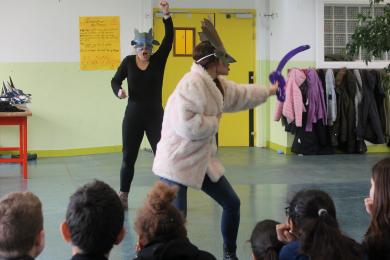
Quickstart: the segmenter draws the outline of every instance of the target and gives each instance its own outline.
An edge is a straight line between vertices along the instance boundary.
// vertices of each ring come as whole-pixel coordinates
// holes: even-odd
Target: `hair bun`
[[[164,210],[169,206],[170,206],[172,202],[176,196],[177,188],[173,186],[170,186],[160,181],[158,181],[149,192],[146,202],[151,207],[153,211],[160,211]]]

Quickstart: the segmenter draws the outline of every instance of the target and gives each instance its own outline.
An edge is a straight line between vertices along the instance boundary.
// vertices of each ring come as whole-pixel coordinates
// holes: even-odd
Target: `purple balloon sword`
[[[285,65],[291,58],[297,54],[310,48],[310,46],[308,45],[302,45],[292,50],[285,55],[279,63],[277,69],[270,74],[269,77],[270,83],[274,84],[277,80],[279,83],[278,89],[276,93],[278,101],[284,102],[285,100],[285,87],[286,83],[284,78],[282,74],[282,71]]]

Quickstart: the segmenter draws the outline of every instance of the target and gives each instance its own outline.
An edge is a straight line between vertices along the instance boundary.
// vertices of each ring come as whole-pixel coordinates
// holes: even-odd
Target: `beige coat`
[[[269,95],[269,89],[250,85],[239,85],[220,76],[219,79],[224,90],[223,96],[208,72],[199,65],[193,64],[190,71],[181,79],[176,88],[169,98],[165,109],[160,142],[158,143],[152,171],[159,176],[190,187],[200,189],[206,173],[214,183],[224,174],[224,167],[216,157],[217,149],[214,138],[219,126],[219,116],[224,112],[232,112],[252,108],[266,101]]]

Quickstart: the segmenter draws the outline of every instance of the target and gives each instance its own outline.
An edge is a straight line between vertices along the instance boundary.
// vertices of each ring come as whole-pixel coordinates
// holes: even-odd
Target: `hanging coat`
[[[372,143],[376,144],[380,144],[385,143],[384,136],[381,125],[378,109],[376,102],[374,93],[379,84],[377,74],[373,71],[362,70],[361,73],[363,85],[363,90],[362,109],[361,120],[359,120],[359,124],[357,130],[357,134],[358,138],[362,138]]]
[[[355,135],[356,125],[354,101],[356,89],[354,89],[355,85],[348,84],[348,78],[350,78],[350,81],[355,78],[352,71],[348,73],[347,69],[344,68],[337,71],[335,80],[336,84],[336,88],[335,89],[337,97],[337,118],[334,124],[331,128],[332,145],[338,147],[342,150],[347,153],[355,153],[356,149],[356,133]]]
[[[286,117],[288,124],[294,122],[297,127],[302,126],[302,115],[305,110],[304,104],[302,100],[302,95],[299,86],[305,81],[306,77],[303,71],[296,69],[291,69],[289,73],[288,72],[288,77],[285,88],[286,88],[286,98],[284,102],[278,101],[274,116],[274,121],[279,121],[282,115]]]

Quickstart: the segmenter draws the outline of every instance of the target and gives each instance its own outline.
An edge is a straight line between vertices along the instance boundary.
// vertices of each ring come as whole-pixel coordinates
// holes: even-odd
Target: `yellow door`
[[[166,66],[164,75],[163,90],[163,104],[165,104],[170,94],[172,93],[180,79],[190,70],[193,61],[192,56],[174,56],[174,50],[172,49],[169,56]],[[205,18],[210,18],[214,19],[214,13],[192,13],[190,12],[186,13],[182,12],[180,13],[173,13],[172,17],[175,28],[189,28],[187,29],[195,28],[195,44],[200,42],[198,33],[201,29],[201,21]],[[153,28],[155,38],[161,42],[164,35],[164,27],[161,16],[156,11],[154,15]]]
[[[205,18],[210,18],[215,21],[216,27],[228,51],[238,62],[230,66],[231,70],[228,78],[239,83],[248,83],[248,75],[249,71],[254,71],[255,55],[254,44],[254,18],[250,15],[223,14],[218,10],[207,10],[211,12],[188,10],[175,10],[173,17],[174,28],[194,28],[196,37],[195,44],[199,43],[199,38],[198,33],[201,29],[201,21]],[[219,146],[249,146],[249,112],[245,111],[238,113],[224,114],[222,118],[218,135]],[[174,89],[181,78],[190,68],[193,61],[191,56],[175,56],[172,49],[166,66],[164,75],[163,94],[163,104],[165,104],[167,99]],[[153,27],[155,38],[161,42],[164,34],[164,29],[161,16],[155,10],[154,17]]]
[[[215,25],[218,32],[225,45],[226,50],[235,58],[237,62],[230,65],[230,70],[228,78],[238,83],[243,83],[247,84],[249,79],[249,72],[255,70],[255,55],[254,32],[254,15],[250,14],[229,14],[217,13]],[[249,128],[249,110],[236,113],[224,113],[221,120],[218,136],[219,146],[249,146],[250,131]]]

